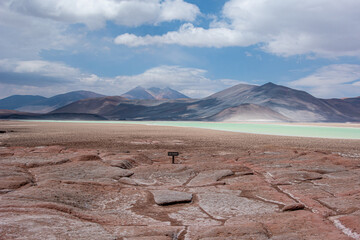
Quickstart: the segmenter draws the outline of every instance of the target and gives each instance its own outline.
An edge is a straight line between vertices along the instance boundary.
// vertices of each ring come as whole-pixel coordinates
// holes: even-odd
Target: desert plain
[[[276,240],[321,239],[333,240],[344,239],[360,239],[360,140],[289,137],[227,132],[203,129],[123,124],[0,121],[0,239],[130,239],[135,240],[214,239],[269,239]],[[180,153],[173,164],[167,154],[170,150]]]

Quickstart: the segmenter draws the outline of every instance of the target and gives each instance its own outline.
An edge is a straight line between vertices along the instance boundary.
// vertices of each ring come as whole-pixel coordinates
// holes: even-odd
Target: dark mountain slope
[[[46,100],[47,98],[41,96],[27,95],[13,95],[6,98],[0,100],[0,109],[3,109],[14,110],[23,106],[25,105],[23,104],[36,104],[39,102]]]
[[[223,110],[217,114],[209,118],[208,120],[213,121],[269,121],[289,121],[291,120],[282,115],[274,111],[269,108],[254,104],[241,104],[240,106],[228,108]]]
[[[26,103],[21,107],[17,108],[17,110],[22,111],[29,112],[42,113],[46,113],[66,105],[73,102],[84,99],[101,97],[105,96],[103,95],[88,91],[74,91],[69,93],[61,94],[57,95],[32,104],[26,104]]]
[[[112,97],[105,97],[86,99],[80,100],[72,103],[60,108],[53,111],[50,113],[82,113],[93,114],[104,115],[108,112],[113,110],[120,102],[128,100],[126,98],[118,96],[114,96]]]
[[[347,98],[343,99],[344,101],[351,104],[355,107],[360,109],[360,95],[359,97],[351,98]]]

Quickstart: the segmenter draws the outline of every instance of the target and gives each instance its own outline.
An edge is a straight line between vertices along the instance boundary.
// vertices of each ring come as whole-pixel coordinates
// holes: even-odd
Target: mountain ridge
[[[202,99],[164,99],[160,100],[154,99],[130,99],[123,96],[102,97],[83,99],[71,103],[51,111],[51,114],[94,114],[112,120],[171,120],[194,121],[244,121],[248,120],[261,121],[318,122],[360,122],[360,98],[332,99],[323,99],[317,98],[306,92],[279,85],[272,83],[267,83],[262,85],[239,84],[216,93]],[[134,89],[143,92],[144,88],[138,87]],[[155,93],[159,88],[152,88]]]
[[[133,100],[137,99],[140,100],[147,100],[145,99],[152,100],[156,100],[173,99],[190,98],[185,95],[175,90],[168,87],[162,88],[153,87],[149,88],[146,89],[140,86],[138,86],[121,95],[123,97]]]

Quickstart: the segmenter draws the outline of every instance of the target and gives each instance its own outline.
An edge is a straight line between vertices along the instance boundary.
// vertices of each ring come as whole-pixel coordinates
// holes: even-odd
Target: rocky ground
[[[0,191],[0,239],[130,239],[134,240],[193,239],[270,239],[274,240],[321,239],[360,239],[360,140],[331,140],[265,136],[193,129],[144,126],[58,123],[0,122]],[[167,156],[167,151],[180,151],[180,156],[176,158],[176,164],[171,164],[171,158]]]

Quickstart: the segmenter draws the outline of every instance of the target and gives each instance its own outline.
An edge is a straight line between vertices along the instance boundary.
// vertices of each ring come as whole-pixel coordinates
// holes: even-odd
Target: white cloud
[[[51,20],[45,21],[42,19],[25,15],[10,11],[3,1],[0,5],[0,58],[12,58],[16,57],[22,59],[26,58],[31,59],[37,58],[42,49],[52,49],[61,50],[76,43],[80,37],[66,32],[67,27],[65,24],[57,22]]]
[[[204,97],[228,87],[232,86],[239,82],[232,80],[213,80],[206,77],[207,70],[195,68],[187,68],[176,66],[159,66],[148,70],[141,74],[129,76],[118,76],[111,80],[113,84],[121,86],[124,91],[128,91],[135,86],[140,85],[144,87],[170,87],[183,93],[196,98]]]
[[[154,44],[178,44],[191,47],[193,46],[202,47],[217,47],[232,46],[236,45],[239,40],[243,36],[238,32],[230,29],[224,28],[205,29],[197,27],[194,27],[192,23],[187,23],[182,25],[178,31],[169,32],[161,36],[153,36],[147,35],[143,37],[139,37],[133,34],[127,34],[120,35],[114,40],[116,44],[121,44],[126,45],[132,47],[142,46]]]
[[[305,0],[301,1],[295,0],[230,0],[223,6],[223,19],[210,24],[210,28],[206,29],[185,24],[177,31],[169,32],[163,35],[151,36],[120,35],[115,39],[115,43],[127,45],[131,47],[155,44],[177,44],[185,46],[212,47],[218,47],[237,46],[244,47],[260,43],[264,50],[277,55],[288,56],[302,54],[312,54],[323,57],[352,56],[360,56],[360,31],[359,18],[360,1],[356,0]]]
[[[360,92],[360,65],[354,64],[335,64],[326,66],[319,69],[314,73],[308,76],[295,81],[288,83],[292,87],[299,87],[304,89],[308,91],[317,97],[327,98],[340,97],[338,98],[345,97],[358,96]]]
[[[27,74],[32,73],[30,74],[35,74],[43,76],[60,78],[66,80],[70,80],[75,78],[79,78],[82,74],[80,70],[66,65],[62,63],[45,61],[40,60],[22,61],[10,59],[2,59],[0,62],[0,72],[10,72]]]
[[[119,25],[134,26],[145,24],[154,24],[165,21],[180,20],[193,21],[200,12],[198,6],[179,0],[91,0],[39,0],[18,0],[14,1],[7,1],[9,8],[14,11],[33,16],[69,23],[82,23],[93,29],[101,28],[105,25],[106,21],[113,21]]]
[[[238,81],[229,79],[221,79],[213,80],[206,77],[207,71],[202,69],[194,68],[187,68],[176,66],[161,66],[149,69],[140,74],[134,75],[124,75],[111,78],[103,77],[88,73],[81,72],[79,69],[73,68],[62,63],[35,60],[31,61],[22,61],[6,59],[0,60],[0,96],[1,98],[14,94],[37,94],[45,96],[49,96],[64,92],[76,90],[88,90],[110,95],[119,95],[139,85],[146,87],[170,87],[183,93],[191,97],[201,98],[239,83]]]
[[[157,24],[161,22],[174,20],[193,21],[200,12],[199,8],[195,5],[186,2],[182,0],[60,0],[0,0],[0,58],[37,59],[43,50],[61,50],[73,48],[97,48],[92,46],[91,39],[87,39],[87,31],[104,27],[107,21],[111,21],[119,25],[136,26],[143,24]],[[68,26],[78,23],[84,24],[89,28],[78,28],[74,29]]]

